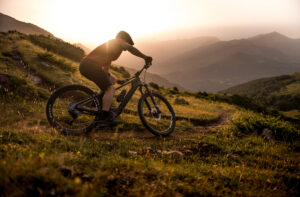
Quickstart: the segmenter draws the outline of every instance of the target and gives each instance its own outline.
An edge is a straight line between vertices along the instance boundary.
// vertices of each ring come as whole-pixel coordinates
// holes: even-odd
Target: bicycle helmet
[[[124,31],[120,31],[116,36],[116,38],[118,38],[124,40],[131,45],[134,45],[134,43],[131,37],[128,33]]]

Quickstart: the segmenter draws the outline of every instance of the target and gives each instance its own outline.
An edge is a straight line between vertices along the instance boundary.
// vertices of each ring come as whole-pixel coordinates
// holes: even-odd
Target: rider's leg
[[[114,120],[114,115],[110,110],[111,104],[112,106],[113,96],[115,91],[115,87],[112,85],[110,85],[105,92],[102,99],[102,107],[101,116],[100,116],[102,120],[99,121],[104,121],[103,124],[107,126],[114,126],[121,123],[123,121],[118,120]]]
[[[115,93],[115,87],[112,85],[110,85],[105,92],[102,99],[102,111],[106,111],[107,112],[109,111],[113,101],[114,91]]]
[[[110,74],[110,80],[113,85],[116,84],[116,77],[112,74]]]

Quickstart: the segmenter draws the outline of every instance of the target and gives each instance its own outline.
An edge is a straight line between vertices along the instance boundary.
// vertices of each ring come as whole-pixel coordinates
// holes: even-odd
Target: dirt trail
[[[163,137],[160,137],[154,136],[152,133],[145,129],[146,130],[136,131],[122,131],[116,132],[113,130],[101,130],[96,128],[92,132],[88,134],[89,137],[94,138],[101,141],[104,140],[109,140],[126,139],[130,138],[139,139],[159,139]],[[193,127],[193,129],[189,131],[179,131],[175,129],[175,131],[169,136],[164,139],[177,139],[187,137],[192,137],[210,134],[217,132],[217,129],[226,126],[229,122],[229,114],[225,112],[222,112],[218,121],[214,123],[205,125],[206,126],[197,126]]]

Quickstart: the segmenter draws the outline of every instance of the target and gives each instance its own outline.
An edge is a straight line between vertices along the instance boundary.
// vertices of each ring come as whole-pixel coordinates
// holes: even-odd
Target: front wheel
[[[138,108],[138,110],[139,116],[144,126],[151,132],[155,135],[164,136],[166,136],[170,134],[175,128],[176,120],[174,111],[172,107],[165,97],[157,93],[152,92],[150,96],[150,93],[144,94],[139,101]],[[154,100],[156,104],[156,107],[153,101]],[[151,97],[152,94],[152,99]]]

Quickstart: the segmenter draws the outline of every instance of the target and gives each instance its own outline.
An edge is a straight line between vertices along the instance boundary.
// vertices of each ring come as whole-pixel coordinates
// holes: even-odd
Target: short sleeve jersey
[[[101,66],[105,68],[103,69],[108,69],[111,64],[111,62],[118,59],[124,49],[123,48],[121,45],[124,41],[120,39],[113,39],[97,47],[86,56],[84,57],[95,61]]]

